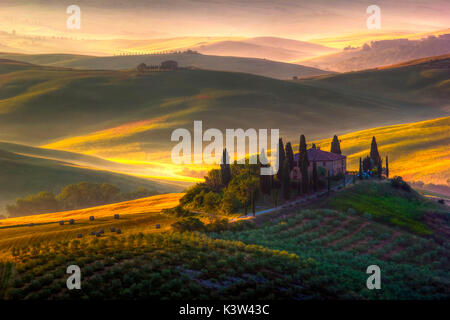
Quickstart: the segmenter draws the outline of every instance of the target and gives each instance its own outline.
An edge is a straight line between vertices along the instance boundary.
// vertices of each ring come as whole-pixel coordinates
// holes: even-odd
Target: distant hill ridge
[[[300,64],[331,71],[342,72],[355,71],[397,64],[412,60],[435,56],[445,55],[450,53],[450,33],[435,36],[433,35],[419,40],[399,39],[372,41],[358,48],[347,48],[340,52],[310,59],[296,61]]]
[[[0,53],[0,58],[22,61],[45,66],[62,67],[92,70],[112,70],[135,69],[141,62],[150,65],[158,65],[167,60],[176,60],[181,67],[195,67],[203,69],[218,71],[240,72],[252,74],[284,80],[291,79],[295,76],[298,77],[326,74],[331,73],[316,68],[287,63],[255,58],[220,56],[207,55],[191,53],[162,54],[144,55],[135,55],[100,57],[78,55],[54,54],[30,55],[18,54]]]

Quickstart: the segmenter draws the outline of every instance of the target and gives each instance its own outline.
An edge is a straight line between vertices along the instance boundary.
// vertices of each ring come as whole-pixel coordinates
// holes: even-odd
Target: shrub
[[[396,176],[392,179],[390,179],[391,186],[394,188],[399,189],[406,190],[404,191],[410,192],[411,190],[411,186],[404,181],[403,181],[402,177],[398,176]]]
[[[180,199],[180,203],[181,205],[185,205],[192,202],[196,196],[202,192],[206,191],[210,191],[205,183],[198,183],[188,189],[186,191],[185,195]]]
[[[226,219],[218,219],[214,221],[214,222],[207,225],[206,226],[206,231],[208,232],[212,232],[219,233],[228,230],[229,226],[228,220]]]
[[[224,193],[222,203],[221,209],[224,213],[228,214],[236,212],[240,207],[241,203],[231,188],[227,188]]]
[[[172,223],[172,228],[176,231],[180,232],[191,231],[198,231],[202,232],[206,230],[205,225],[199,219],[191,217],[190,217],[177,222],[173,224]]]
[[[373,217],[371,213],[367,212],[366,211],[363,215],[363,217],[369,220],[371,220]]]
[[[8,205],[6,208],[7,212],[12,216],[19,216],[27,214],[35,214],[58,211],[59,207],[58,202],[55,197],[53,193],[47,192],[40,192],[36,195],[31,195],[23,199],[21,198],[17,199],[15,205]]]
[[[212,191],[206,193],[203,198],[203,205],[205,208],[205,209],[209,211],[217,209],[217,208],[220,204],[221,200],[221,198],[219,194]]]
[[[174,215],[178,217],[190,217],[194,215],[196,215],[195,214],[185,209],[180,205],[176,206],[176,207],[168,209],[163,209],[162,212],[164,214]]]

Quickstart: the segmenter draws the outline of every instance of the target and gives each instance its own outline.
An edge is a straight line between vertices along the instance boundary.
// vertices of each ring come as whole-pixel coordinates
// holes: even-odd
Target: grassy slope
[[[68,162],[64,162],[20,155],[6,151],[0,150],[0,175],[2,183],[0,185],[0,199],[2,206],[1,210],[3,211],[5,205],[14,202],[17,197],[21,197],[36,193],[40,191],[51,191],[55,193],[59,193],[63,187],[69,184],[81,182],[83,181],[101,183],[106,182],[111,183],[117,186],[123,191],[130,191],[142,187],[163,192],[179,191],[182,187],[170,184],[107,171],[97,170],[74,166]]]
[[[8,61],[0,62],[0,124],[3,129],[0,133],[0,139],[50,147],[100,156],[124,162],[127,166],[135,160],[140,168],[133,167],[134,173],[139,171],[148,176],[159,176],[179,173],[181,169],[170,165],[170,150],[174,144],[168,141],[173,129],[181,127],[191,128],[194,120],[202,119],[206,128],[279,128],[285,140],[297,141],[299,132],[307,133],[308,141],[316,138],[389,124],[426,119],[448,113],[448,58],[388,69],[322,77],[296,82],[281,81],[244,74],[195,70],[189,70],[141,75],[131,71],[91,71],[58,69]],[[357,134],[342,143],[345,154],[351,155],[350,168],[358,156],[364,154],[372,134],[379,136],[381,152],[391,155],[391,173],[428,182],[445,183],[448,175],[445,163],[446,120],[434,129],[423,130],[428,125],[409,125],[411,135],[425,135],[424,139],[409,139],[401,133],[408,127],[399,127],[401,132],[376,129]],[[403,155],[413,153],[417,161]],[[396,137],[403,137],[402,143],[396,143]]]
[[[58,222],[61,220],[78,219],[87,220],[91,215],[100,218],[111,217],[115,214],[119,214],[122,216],[139,213],[143,213],[160,212],[162,209],[175,207],[178,203],[179,200],[185,193],[172,193],[168,194],[158,195],[140,199],[128,201],[96,207],[76,210],[43,214],[7,219],[0,221],[0,226],[7,226],[34,223],[39,224],[53,222]]]
[[[409,192],[393,189],[389,184],[383,183],[373,183],[369,184],[363,183],[351,187],[343,192],[338,193],[327,201],[323,206],[345,212],[351,208],[361,214],[368,214],[372,217],[380,221],[384,221],[390,224],[402,227],[406,229],[420,234],[429,235],[434,232],[426,225],[424,218],[425,213],[439,209],[435,203],[426,201],[414,191]]]
[[[439,103],[448,110],[448,101],[450,89],[450,85],[448,77],[450,66],[450,54],[409,61],[396,65],[391,65],[386,67],[334,75],[328,75],[315,77],[311,80],[300,80],[302,83],[321,88],[332,88],[343,93],[358,92],[362,91],[369,95],[382,95],[383,98],[392,98],[404,100],[406,104],[413,95],[417,102],[421,102],[425,104],[432,101]]]
[[[62,161],[66,161],[71,163],[83,165],[90,165],[98,168],[100,167],[114,169],[120,169],[120,164],[96,157],[78,153],[71,152],[60,150],[54,150],[45,148],[33,147],[31,146],[0,141],[0,150],[18,154],[28,156],[39,158],[43,158]]]
[[[273,61],[264,59],[220,56],[195,54],[173,54],[151,55],[120,56],[102,57],[62,54],[53,54],[31,55],[0,53],[0,58],[16,60],[41,65],[85,69],[106,69],[110,70],[133,69],[141,63],[145,63],[149,65],[158,65],[162,62],[168,60],[176,60],[181,67],[194,67],[211,70],[235,72],[244,72],[257,75],[281,79],[292,79],[293,76],[310,76],[331,73],[316,68],[306,67],[299,65]]]
[[[0,271],[7,270],[1,274],[6,275],[1,280],[0,292],[6,299],[57,299],[90,299],[115,300],[170,299],[174,300],[187,299],[277,299],[316,297],[321,297],[326,295],[311,290],[310,286],[302,281],[302,274],[293,274],[300,267],[309,271],[308,262],[300,259],[296,256],[275,250],[270,250],[257,246],[247,246],[242,243],[216,240],[192,234],[133,234],[133,235],[69,242],[64,245],[52,243],[47,250],[35,247],[30,251],[21,255],[13,267],[9,264],[0,264]],[[83,290],[66,290],[64,269],[69,261],[81,267],[83,271]],[[11,269],[18,272],[12,277],[8,276]],[[284,290],[289,286],[290,291]]]
[[[218,128],[274,128],[281,127],[282,136],[297,137],[299,130],[307,133],[309,137],[327,136],[335,132],[350,131],[403,121],[410,121],[433,117],[444,113],[441,99],[433,95],[423,95],[419,100],[416,87],[403,87],[397,97],[384,96],[380,78],[371,85],[367,84],[371,91],[330,89],[330,85],[324,85],[322,80],[313,80],[303,83],[285,82],[250,75],[197,70],[148,74],[141,77],[134,72],[49,70],[22,66],[13,71],[11,66],[0,65],[0,82],[3,88],[0,98],[0,124],[7,130],[2,131],[1,139],[36,144],[42,144],[81,135],[81,140],[70,140],[56,144],[70,150],[112,155],[120,151],[120,146],[127,146],[138,156],[142,157],[142,151],[160,151],[167,143],[172,129],[182,126],[192,126],[192,120],[202,119],[206,126]],[[421,76],[422,69],[404,70],[403,79],[415,74],[437,89],[442,80],[443,75],[439,73],[426,78]],[[402,75],[398,75],[398,81],[402,81]],[[443,88],[442,95],[448,91]]]
[[[146,212],[127,215],[117,221],[112,218],[113,211],[94,221],[77,221],[75,225],[60,226],[55,224],[0,229],[2,257],[15,262],[16,277],[7,276],[11,266],[3,264],[2,292],[10,299],[60,299],[81,298],[65,289],[65,273],[57,271],[71,261],[83,268],[83,295],[87,298],[182,298],[196,298],[213,299],[218,297],[237,298],[274,297],[286,299],[325,298],[370,299],[448,299],[449,293],[448,265],[450,256],[448,245],[440,245],[430,238],[425,238],[392,224],[387,225],[367,219],[361,215],[327,209],[305,209],[296,207],[258,217],[254,228],[207,235],[160,233],[169,229],[174,218]],[[383,271],[382,290],[366,290],[367,265],[378,264]],[[99,239],[89,236],[73,241],[77,232],[85,233],[100,228],[105,228],[105,236]],[[383,195],[387,192],[394,197],[404,197],[403,193],[387,189],[379,189],[371,196]],[[121,227],[124,231],[123,235],[110,234],[109,226]],[[18,258],[12,259],[10,255],[12,247],[23,248]],[[143,208],[138,200],[127,204]],[[162,222],[162,229],[155,229],[154,224]],[[338,194],[352,193],[351,188]],[[355,187],[374,186],[366,183]],[[383,207],[385,213],[390,209]]]
[[[384,158],[387,154],[389,158],[389,167],[391,176],[397,175],[401,176],[406,180],[448,185],[450,177],[450,151],[448,147],[450,139],[450,116],[426,121],[382,127],[354,132],[340,136],[342,153],[348,156],[347,166],[351,170],[358,170],[359,158],[364,157],[370,153],[370,145],[372,137],[376,137],[380,154]],[[317,146],[328,151],[331,143],[331,139],[315,141]]]
[[[344,50],[340,52],[297,61],[300,64],[340,72],[346,72],[354,70],[360,70],[401,63],[404,61],[442,55],[449,53],[449,30],[444,34],[433,39],[424,39],[413,41],[409,38],[409,43],[392,39],[384,42],[375,43],[370,45],[371,48],[365,48],[361,47],[353,50]]]
[[[88,236],[91,231],[98,231],[103,228],[109,235],[109,227],[121,228],[124,233],[131,233],[146,230],[150,232],[158,232],[170,230],[170,225],[176,221],[175,217],[164,216],[158,213],[163,209],[177,206],[179,198],[184,194],[174,194],[167,194],[102,206],[78,210],[36,215],[0,220],[0,250],[4,254],[8,250],[14,246],[27,246],[31,245],[37,241],[52,241],[56,240],[61,241],[74,239],[78,233]],[[70,225],[67,221],[74,218],[76,224]],[[66,224],[63,226],[58,225],[60,220],[65,220]],[[161,229],[155,229],[155,223],[161,224]],[[113,218],[115,214],[120,214],[119,221]],[[89,216],[95,216],[94,222],[89,220]],[[27,225],[31,223],[35,224],[32,228]]]
[[[447,271],[450,254],[449,248],[438,244],[433,239],[426,239],[407,232],[342,212],[326,209],[307,210],[293,209],[288,212],[284,212],[282,216],[271,220],[257,229],[239,232],[229,232],[216,237],[228,240],[238,240],[248,244],[261,245],[269,249],[284,250],[296,254],[302,259],[306,259],[314,264],[314,270],[311,275],[317,291],[325,289],[332,291],[340,298],[353,299],[427,299],[449,297],[448,286],[450,282]],[[374,264],[380,266],[383,276],[382,289],[377,292],[367,290],[365,286],[367,277],[366,270],[368,266]]]

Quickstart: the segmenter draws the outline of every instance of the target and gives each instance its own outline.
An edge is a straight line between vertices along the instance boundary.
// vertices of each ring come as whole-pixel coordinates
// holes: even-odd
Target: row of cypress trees
[[[259,193],[273,196],[275,203],[279,193],[280,189],[285,199],[289,199],[292,191],[290,173],[296,165],[300,169],[301,179],[300,183],[297,183],[297,194],[307,194],[312,190],[317,191],[319,187],[319,179],[317,163],[313,161],[312,175],[311,178],[308,169],[310,163],[307,152],[307,144],[305,135],[301,134],[299,144],[299,157],[296,164],[294,157],[294,153],[291,142],[287,142],[285,146],[281,137],[278,144],[278,163],[279,167],[276,176],[264,175],[259,175]],[[221,164],[221,179],[224,186],[226,187],[232,179],[232,176],[229,161],[229,156],[226,149],[224,149]],[[331,146],[331,152],[341,154],[340,142],[335,134]],[[259,165],[263,167],[269,167],[269,165],[264,165],[260,163],[265,162],[261,160]],[[263,151],[263,154],[259,156],[265,156]]]
[[[278,146],[278,162],[279,166],[277,174],[274,176],[268,176],[260,175],[260,190],[262,194],[272,194],[273,198],[278,198],[278,191],[281,189],[284,198],[289,200],[291,193],[291,179],[290,174],[295,166],[299,166],[302,177],[301,182],[297,184],[297,194],[304,194],[308,193],[310,189],[310,184],[316,191],[318,187],[318,177],[317,164],[313,162],[313,176],[311,180],[310,179],[308,170],[309,162],[308,156],[306,151],[307,149],[306,139],[304,135],[300,135],[299,154],[299,158],[297,163],[295,163],[294,154],[291,142],[287,142],[285,147],[282,138],[279,139]]]
[[[359,158],[359,178],[363,180],[363,172],[371,171],[375,166],[377,169],[377,176],[381,179],[383,170],[382,165],[383,161],[379,153],[377,144],[375,136],[373,136],[371,144],[370,155],[363,158],[365,159]],[[385,174],[386,178],[389,178],[389,170],[388,155],[385,158]]]

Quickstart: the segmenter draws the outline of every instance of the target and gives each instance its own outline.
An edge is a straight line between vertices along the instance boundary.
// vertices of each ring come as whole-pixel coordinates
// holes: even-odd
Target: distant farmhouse
[[[314,145],[313,147],[307,150],[307,156],[309,161],[308,172],[312,174],[313,168],[313,163],[316,162],[317,167],[322,167],[333,176],[346,173],[346,156],[340,154],[329,152],[324,151]],[[301,180],[301,171],[298,166],[300,154],[298,153],[294,155],[294,163],[296,164],[291,172],[291,179],[297,180]]]
[[[162,61],[161,65],[150,65],[148,66],[144,63],[139,64],[137,67],[137,71],[141,72],[141,73],[145,72],[158,71],[171,71],[179,69],[178,62],[173,60]]]
[[[178,63],[176,61],[172,60],[168,60],[161,63],[161,69],[170,70],[174,70],[178,69]]]

